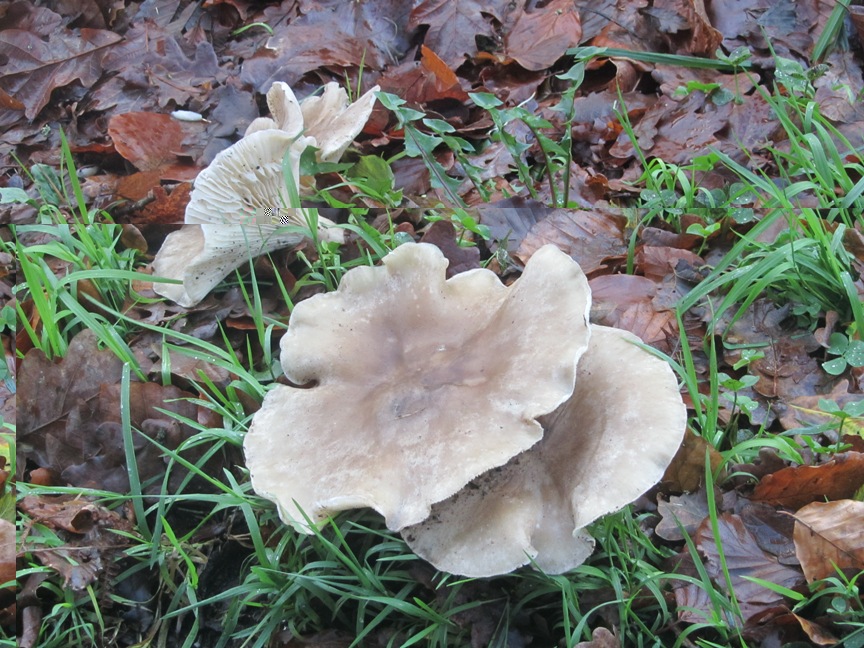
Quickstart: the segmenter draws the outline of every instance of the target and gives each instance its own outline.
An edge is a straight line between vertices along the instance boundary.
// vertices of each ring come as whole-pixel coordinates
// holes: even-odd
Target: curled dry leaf
[[[831,502],[814,502],[800,509],[795,515],[796,520],[794,534],[796,553],[809,583],[835,574],[837,568],[856,572],[864,570],[864,543],[862,543],[862,529],[864,529],[864,502],[845,499]]]
[[[577,265],[553,246],[541,249],[531,260],[520,279],[506,288],[492,272],[478,268],[445,280],[446,260],[438,249],[428,244],[405,244],[386,256],[381,267],[362,267],[347,272],[337,292],[312,297],[296,306],[281,344],[281,361],[287,378],[299,384],[315,381],[315,387],[300,389],[279,385],[268,393],[243,443],[255,491],[277,502],[282,519],[304,533],[311,533],[304,516],[317,523],[340,510],[369,506],[382,514],[389,528],[398,530],[427,518],[431,505],[452,495],[472,479],[534,445],[544,435],[537,418],[552,411],[573,392],[577,360],[588,345],[588,285]]]

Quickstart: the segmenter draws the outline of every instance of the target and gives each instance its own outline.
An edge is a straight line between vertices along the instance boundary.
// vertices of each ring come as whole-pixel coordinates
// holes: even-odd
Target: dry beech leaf
[[[740,604],[745,622],[752,617],[783,603],[783,596],[744,577],[756,578],[788,588],[794,588],[802,584],[803,578],[799,571],[779,563],[775,557],[763,551],[758,545],[754,536],[747,528],[739,516],[732,514],[723,514],[718,517],[717,526],[724,556],[735,594]],[[694,540],[698,549],[705,558],[707,571],[715,582],[725,590],[726,584],[720,552],[712,528],[711,521],[706,519],[695,533]]]
[[[598,276],[591,279],[592,301],[591,320],[601,324],[631,331],[647,343],[667,351],[671,350],[670,341],[678,339],[677,325],[674,309],[663,305],[658,299],[664,295],[665,283],[657,283],[645,277],[633,275],[616,274]]]
[[[680,541],[684,539],[684,533],[692,534],[709,513],[705,491],[702,489],[697,492],[685,494],[681,496],[671,496],[668,502],[663,499],[658,500],[658,512],[662,518],[655,528],[655,533],[661,538],[671,541]]]
[[[864,502],[846,499],[832,502],[814,502],[799,510],[795,515],[796,520],[794,534],[796,553],[809,583],[835,574],[835,567],[857,571],[864,570],[864,542],[862,542],[862,529],[864,529]]]
[[[506,54],[527,70],[540,71],[552,66],[568,49],[579,43],[582,32],[579,14],[570,0],[554,0],[541,8],[530,12],[522,11],[506,38]]]
[[[442,220],[434,222],[424,234],[420,242],[433,244],[440,249],[449,262],[446,273],[447,278],[468,270],[480,268],[480,256],[478,247],[462,247],[456,241],[456,233],[454,225],[450,221]]]
[[[200,170],[196,166],[181,163],[178,158],[185,136],[184,127],[169,115],[160,113],[132,112],[116,115],[111,118],[108,125],[108,132],[118,153],[142,171],[160,171],[161,177],[179,180],[193,180]]]
[[[709,454],[712,471],[716,471],[717,467],[722,463],[722,455],[703,438],[688,430],[681,447],[667,468],[661,483],[664,492],[689,492],[697,490],[704,480],[706,450]]]
[[[603,267],[606,259],[620,256],[626,253],[626,245],[624,234],[627,218],[608,212],[566,209],[550,209],[545,218],[530,229],[516,251],[514,255],[524,262],[538,249],[546,244],[552,243],[579,263],[585,273],[589,275],[596,270]]]
[[[596,627],[592,633],[592,640],[578,643],[575,648],[618,648],[622,645],[611,631],[604,627]]]
[[[796,614],[791,615],[798,623],[807,636],[814,644],[822,646],[822,645],[829,646],[834,645],[839,641],[827,629],[816,623]]]
[[[864,453],[847,452],[835,455],[831,461],[818,466],[802,466],[785,468],[775,473],[765,476],[755,489],[750,499],[795,509],[820,500],[836,500],[850,498],[864,483]]]

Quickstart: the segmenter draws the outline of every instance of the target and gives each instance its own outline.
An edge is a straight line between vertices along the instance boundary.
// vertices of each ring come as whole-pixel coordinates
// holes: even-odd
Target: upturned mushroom
[[[433,506],[429,519],[401,531],[412,550],[442,571],[476,577],[504,574],[530,562],[547,573],[562,573],[580,565],[591,553],[595,542],[585,528],[589,523],[630,503],[659,481],[682,441],[687,416],[675,376],[669,365],[638,346],[639,338],[623,330],[592,325],[589,348],[579,361],[575,389],[571,397],[553,413],[540,419],[545,431],[543,439],[530,449],[514,457],[503,467],[486,473],[452,497]]]
[[[446,259],[434,245],[409,243],[388,254],[380,267],[362,267],[347,272],[337,292],[315,296],[296,305],[281,344],[281,362],[288,380],[308,388],[277,385],[267,395],[243,443],[254,489],[277,504],[281,518],[301,532],[312,533],[308,520],[315,524],[342,510],[369,506],[383,515],[390,530],[399,530],[427,519],[432,505],[455,494],[473,479],[532,447],[544,435],[538,418],[552,412],[573,393],[577,362],[588,345],[589,287],[578,265],[552,245],[536,251],[518,280],[506,288],[492,271],[477,269],[445,279]]]
[[[250,258],[281,248],[296,245],[309,235],[309,214],[292,201],[285,183],[282,164],[287,153],[293,184],[302,193],[304,184],[300,176],[300,156],[307,147],[315,147],[320,161],[337,161],[366,124],[373,107],[377,85],[354,104],[349,104],[347,94],[334,83],[327,84],[321,97],[310,97],[298,103],[288,84],[276,82],[268,93],[268,104],[274,117],[254,120],[242,139],[217,155],[213,161],[197,178],[185,214],[184,227],[168,236],[153,262],[154,276],[178,280],[182,283],[154,282],[154,291],[186,307],[196,305],[226,276]],[[341,242],[345,234],[327,219],[318,218],[318,236],[321,240]],[[259,221],[268,208],[284,217],[277,223]]]

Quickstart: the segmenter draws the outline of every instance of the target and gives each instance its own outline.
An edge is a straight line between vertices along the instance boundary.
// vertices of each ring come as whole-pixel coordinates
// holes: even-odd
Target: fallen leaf
[[[424,25],[429,26],[424,38],[425,44],[437,53],[451,69],[456,69],[466,61],[466,57],[471,58],[477,53],[476,40],[478,36],[494,39],[495,33],[489,16],[495,17],[501,24],[507,12],[507,3],[502,0],[463,0],[459,2],[453,2],[449,0],[423,0],[411,10],[407,28],[413,31]]]
[[[228,74],[220,66],[212,44],[206,39],[194,44],[194,51],[184,50],[187,41],[177,42],[169,26],[159,25],[154,20],[141,20],[126,31],[123,42],[114,47],[104,59],[105,71],[113,73],[111,77],[103,80],[90,96],[89,110],[108,110],[116,107],[115,114],[136,111],[155,111],[171,107],[184,107],[191,101],[204,105],[215,85],[224,81]]]
[[[120,36],[110,31],[83,28],[74,33],[66,29],[54,31],[46,41],[32,32],[16,29],[6,29],[0,32],[0,59],[4,60],[3,71],[0,75],[0,89],[24,105],[25,116],[32,121],[50,100],[52,91],[77,81],[85,88],[93,86],[102,76],[102,58],[110,47],[122,40]]]
[[[383,91],[395,94],[408,102],[423,105],[436,101],[449,100],[464,102],[468,100],[468,95],[463,89],[456,75],[434,51],[425,45],[421,45],[421,61],[407,61],[385,73],[378,82]]]
[[[864,454],[856,452],[847,452],[834,455],[830,461],[817,466],[805,466],[789,467],[765,476],[756,487],[750,499],[790,508],[797,509],[810,503],[823,500],[837,500],[851,498],[864,483]]]
[[[706,451],[708,455],[712,471],[716,471],[723,462],[722,455],[702,437],[697,435],[688,429],[678,451],[667,468],[660,483],[664,492],[674,492],[679,493],[697,491],[704,481],[705,471]]]
[[[862,542],[862,530],[864,530],[864,502],[845,499],[839,501],[823,502],[814,502],[802,508],[794,514],[796,520],[794,534],[796,551],[808,583],[836,574],[837,569],[858,572],[864,570],[864,542]]]
[[[536,71],[544,70],[550,67],[565,54],[566,50],[579,44],[582,32],[579,14],[573,4],[573,0],[553,0],[540,8],[536,8],[532,11],[523,10],[505,37],[506,55],[514,60],[527,70]]]
[[[108,349],[99,349],[95,333],[87,329],[73,338],[69,345],[65,359],[57,364],[47,359],[40,349],[32,349],[25,355],[18,374],[18,451],[23,459],[30,459],[40,466],[46,466],[50,463],[46,451],[46,439],[52,436],[65,434],[69,414],[74,411],[79,421],[95,408],[94,398],[99,394],[100,386],[106,382],[113,383],[119,381],[123,363]]]
[[[672,247],[662,247],[643,245],[637,249],[635,261],[637,270],[647,278],[657,281],[661,281],[669,274],[674,272],[680,263],[689,268],[698,268],[704,265],[702,258],[689,250]]]
[[[624,232],[627,220],[623,215],[610,211],[592,210],[550,209],[543,218],[529,230],[514,253],[524,264],[541,246],[552,243],[579,263],[583,271],[588,275],[603,267],[606,260],[625,255],[627,248]]]
[[[802,395],[785,402],[780,419],[784,429],[789,430],[801,427],[817,426],[829,423],[839,423],[838,417],[824,412],[819,407],[819,402],[824,399],[832,400],[841,408],[848,404],[859,402],[862,397],[860,393],[849,393],[849,380],[839,380],[830,393],[824,394]],[[846,433],[855,433],[864,436],[864,418],[849,417],[843,421],[843,428]]]
[[[740,606],[745,624],[751,617],[783,604],[784,598],[779,594],[747,578],[756,578],[791,589],[798,587],[804,583],[803,575],[796,569],[780,564],[777,559],[762,550],[739,516],[725,513],[718,516],[716,523],[720,542],[715,538],[710,518],[704,521],[694,535],[694,541],[701,554],[705,557],[706,569],[716,584],[726,592],[727,584],[724,569],[728,570],[731,586]],[[722,546],[722,559],[720,552]]]
[[[708,508],[706,496],[704,489],[679,496],[672,495],[668,501],[658,497],[657,512],[662,518],[655,528],[655,533],[660,537],[669,541],[680,541],[684,539],[684,533],[691,535],[708,514]]]
[[[783,511],[779,511],[773,506],[760,502],[749,502],[740,507],[739,514],[746,527],[753,535],[759,547],[768,553],[776,556],[781,564],[793,566],[798,566],[799,562],[795,554],[795,549],[793,540],[794,520],[789,514]]]
[[[16,533],[15,524],[5,519],[0,519],[0,585],[9,582],[14,582],[16,578]]]
[[[797,614],[793,614],[793,616],[807,636],[814,644],[822,646],[831,646],[838,643],[838,639],[830,632],[822,626]]]
[[[456,239],[456,231],[454,226],[450,221],[441,220],[433,223],[424,234],[420,242],[430,243],[437,246],[448,260],[449,264],[446,271],[447,279],[461,272],[480,267],[480,250],[475,246],[464,247],[457,244]]]
[[[604,627],[597,627],[592,632],[592,638],[590,641],[580,642],[574,648],[620,648],[621,643],[611,631]]]
[[[552,209],[537,201],[520,197],[515,197],[476,206],[479,221],[489,228],[494,243],[493,249],[502,244],[509,253],[513,254],[520,245],[531,228],[548,216]]]
[[[118,531],[128,534],[135,533],[132,524],[118,513],[96,503],[93,498],[80,498],[72,495],[50,496],[39,496],[31,495],[23,498],[19,505],[20,510],[32,519],[26,524],[38,523],[56,530],[59,536],[67,538],[67,545],[46,548],[41,544],[31,544],[25,539],[21,548],[23,553],[31,552],[45,565],[63,576],[65,587],[79,591],[96,581],[108,563],[113,562],[115,555],[126,541]]]
[[[185,134],[183,126],[169,115],[160,113],[137,112],[116,115],[109,120],[108,131],[118,152],[141,171],[158,171],[161,178],[177,180],[193,180],[201,170],[190,164],[184,164],[178,160]]]
[[[589,282],[592,292],[591,320],[596,323],[628,330],[639,336],[645,343],[653,345],[667,352],[677,343],[678,333],[674,307],[668,307],[655,301],[662,296],[661,284],[645,277],[633,275],[616,274],[593,277]]]
[[[301,15],[275,27],[273,36],[268,39],[265,46],[243,62],[240,78],[243,83],[249,84],[259,93],[266,93],[273,81],[283,81],[293,86],[304,75],[321,67],[331,66],[339,68],[362,67],[368,70],[382,70],[394,61],[401,60],[409,46],[409,36],[413,30],[407,24],[411,4],[393,0],[373,2],[342,2],[338,0],[324,0],[317,2],[304,2]],[[438,48],[427,40],[427,44],[436,52]]]

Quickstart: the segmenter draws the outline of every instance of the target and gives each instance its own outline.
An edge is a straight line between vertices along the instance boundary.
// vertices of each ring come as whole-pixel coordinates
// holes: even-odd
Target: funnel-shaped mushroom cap
[[[428,520],[401,531],[411,548],[441,571],[476,577],[504,574],[533,560],[546,573],[561,573],[580,565],[592,552],[594,542],[582,527],[628,504],[659,481],[682,441],[686,425],[686,412],[674,373],[666,363],[632,343],[639,339],[626,331],[592,325],[589,348],[579,361],[574,394],[555,412],[541,420],[546,431],[543,440],[502,467],[488,472],[454,496],[435,505]]]
[[[472,270],[445,280],[446,260],[436,246],[406,243],[385,257],[382,266],[349,270],[336,292],[313,297],[297,305],[281,343],[283,368],[290,381],[315,384],[305,389],[277,385],[268,393],[245,438],[244,447],[254,490],[277,503],[281,519],[308,533],[303,513],[316,523],[341,510],[369,506],[384,515],[388,528],[397,530],[427,518],[431,505],[454,494],[472,479],[532,446],[543,436],[537,417],[550,413],[572,394],[577,360],[587,346],[588,282],[576,263],[552,245],[543,247],[532,257],[520,279],[507,288],[489,270]]]
[[[314,139],[313,145],[319,149],[317,157],[320,162],[337,162],[363,129],[371,114],[379,86],[373,87],[351,105],[346,91],[334,82],[326,84],[321,96],[309,96],[299,103],[289,85],[276,81],[266,95],[272,118],[258,118],[248,126],[246,136],[264,129],[280,129],[295,137],[301,134]]]
[[[252,121],[247,128],[244,136],[263,130],[278,129],[283,131],[291,137],[296,137],[302,133],[304,126],[304,121],[300,106],[290,86],[283,82],[274,82],[267,94],[267,103],[272,117],[260,117]]]
[[[272,117],[254,119],[240,141],[218,154],[209,167],[197,176],[185,216],[185,223],[201,225],[197,228],[185,227],[167,237],[153,264],[154,275],[179,280],[182,284],[154,283],[154,291],[187,307],[194,306],[228,274],[252,257],[280,248],[298,245],[305,237],[304,232],[256,222],[256,215],[263,214],[263,208],[277,208],[288,217],[289,224],[307,228],[306,213],[290,201],[282,168],[283,158],[288,151],[293,183],[300,193],[314,183],[308,178],[301,182],[299,166],[301,153],[309,146],[316,147],[319,161],[336,162],[361,131],[371,113],[378,87],[374,87],[353,104],[349,103],[347,93],[335,83],[328,83],[320,97],[310,97],[299,103],[288,84],[276,81],[266,95]],[[318,235],[322,240],[342,242],[345,234],[321,217]]]
[[[312,140],[304,137],[294,138],[279,129],[253,133],[218,154],[210,166],[202,171],[197,178],[186,211],[186,226],[168,236],[153,263],[154,276],[183,280],[181,284],[154,283],[154,291],[186,307],[196,305],[226,276],[251,258],[284,247],[296,245],[304,239],[308,224],[305,210],[285,208],[291,204],[282,170],[282,159],[289,150],[290,164],[295,178],[299,180],[299,162],[301,153]],[[299,231],[277,225],[256,223],[256,214],[263,214],[264,207],[277,208]],[[319,237],[325,240],[343,241],[343,230],[328,227],[333,222],[319,218]]]

